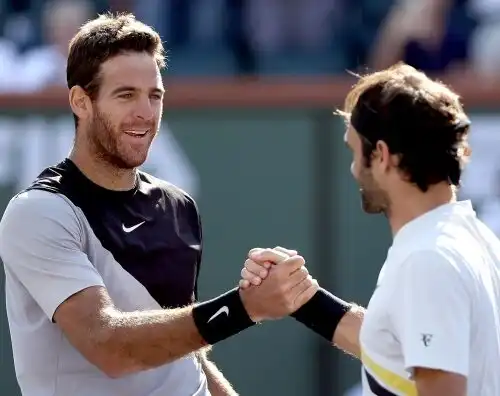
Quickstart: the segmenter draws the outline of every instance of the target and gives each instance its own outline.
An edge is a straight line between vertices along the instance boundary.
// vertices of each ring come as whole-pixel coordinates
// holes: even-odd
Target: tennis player
[[[343,113],[348,127],[344,139],[353,156],[351,171],[360,187],[362,206],[366,213],[386,215],[392,231],[393,241],[379,275],[376,287],[366,309],[346,302],[322,289],[293,316],[341,349],[362,359],[363,395],[454,396],[500,396],[500,242],[477,217],[469,201],[458,201],[456,196],[463,168],[469,154],[467,142],[470,124],[457,95],[447,87],[405,64],[399,65],[362,77],[348,94]],[[265,285],[266,273],[272,274],[279,264],[267,272],[262,263],[281,261],[273,252],[252,250],[242,272],[241,287],[247,288],[251,285]]]
[[[278,255],[286,262],[264,288],[240,291],[237,287],[210,301],[197,303],[197,283],[202,253],[202,230],[199,212],[193,199],[180,189],[137,169],[145,161],[151,144],[159,129],[164,92],[160,71],[165,65],[162,43],[157,33],[130,15],[104,15],[83,25],[70,44],[67,68],[69,103],[76,119],[75,143],[69,157],[43,171],[31,186],[11,199],[0,224],[0,254],[6,273],[6,303],[17,379],[23,396],[210,396],[237,395],[230,384],[206,355],[207,348],[254,325],[258,321],[286,316],[310,299],[318,287],[305,270],[303,257]]]

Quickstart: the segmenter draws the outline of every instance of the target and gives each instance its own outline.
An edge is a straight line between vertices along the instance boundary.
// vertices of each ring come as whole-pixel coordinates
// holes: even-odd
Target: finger
[[[275,267],[280,270],[280,267],[284,267],[283,270],[287,272],[289,274],[291,274],[305,265],[305,260],[302,256],[298,255],[296,255],[285,260],[278,266]]]
[[[298,309],[308,302],[316,293],[318,291],[319,287],[317,280],[313,279],[311,280],[313,281],[308,282],[308,287],[303,291],[299,294],[296,297],[294,301],[294,306]]]
[[[259,262],[263,262],[267,261],[276,264],[280,263],[290,257],[286,254],[272,249],[266,249],[261,251],[260,251],[249,254],[249,258],[254,261]]]
[[[264,250],[266,249],[258,247],[256,248],[254,248],[249,251],[248,256],[249,258],[251,254],[255,254]]]
[[[303,278],[300,282],[292,286],[290,290],[287,291],[289,299],[293,301],[295,305],[295,301],[299,295],[306,291],[311,285],[313,280],[312,276],[308,275],[307,276]]]
[[[245,268],[243,268],[241,272],[241,275],[243,280],[247,280],[250,284],[257,285],[259,285],[262,281],[262,280],[259,276],[252,273]]]
[[[257,263],[253,260],[247,259],[245,262],[244,267],[247,271],[251,273],[252,275],[257,276],[263,279],[267,277],[268,273],[268,271],[265,266],[265,263]]]
[[[287,284],[289,285],[289,289],[291,289],[298,285],[300,283],[304,281],[309,275],[307,268],[303,266],[289,275],[289,279],[288,277]]]
[[[239,287],[242,289],[246,289],[250,286],[250,282],[246,279],[241,279],[239,282]]]
[[[273,249],[275,250],[288,255],[289,256],[294,256],[298,254],[298,251],[296,250],[292,250],[279,246],[277,246]]]

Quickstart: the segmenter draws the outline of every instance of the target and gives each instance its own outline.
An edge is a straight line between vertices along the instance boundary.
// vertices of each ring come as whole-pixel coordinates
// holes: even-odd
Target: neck
[[[94,183],[109,190],[124,191],[132,189],[135,185],[136,181],[136,173],[135,169],[121,169],[116,167],[105,161],[80,150],[73,148],[69,156],[69,157],[84,175]]]
[[[456,201],[456,195],[453,186],[443,183],[429,187],[431,188],[425,193],[412,186],[407,187],[405,191],[400,193],[397,199],[391,200],[391,207],[388,217],[392,232],[393,238],[401,228],[409,222],[442,205]]]

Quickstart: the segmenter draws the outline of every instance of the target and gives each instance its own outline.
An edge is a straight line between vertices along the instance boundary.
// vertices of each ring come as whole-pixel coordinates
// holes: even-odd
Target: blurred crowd
[[[133,12],[142,20],[156,28],[161,34],[169,51],[170,65],[168,73],[174,75],[260,75],[338,74],[350,70],[385,67],[401,59],[428,72],[449,73],[474,71],[494,78],[500,71],[497,44],[500,40],[500,0],[140,0],[0,0],[0,54],[1,60],[0,91],[28,92],[65,83],[64,69],[68,40],[83,22],[107,10]]]

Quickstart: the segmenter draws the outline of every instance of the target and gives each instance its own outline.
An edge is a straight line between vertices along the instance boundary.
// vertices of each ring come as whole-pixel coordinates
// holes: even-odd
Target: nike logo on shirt
[[[142,221],[142,222],[130,227],[126,227],[123,223],[122,226],[122,228],[124,232],[129,233],[133,231],[145,223],[145,221]]]

